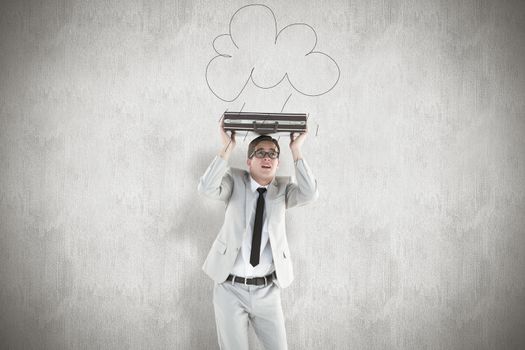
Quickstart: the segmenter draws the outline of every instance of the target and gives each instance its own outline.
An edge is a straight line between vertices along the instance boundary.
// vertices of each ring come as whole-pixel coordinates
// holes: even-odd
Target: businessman
[[[228,167],[228,160],[236,144],[234,132],[226,133],[221,122],[220,133],[223,147],[199,180],[198,191],[205,196],[226,202],[224,222],[203,265],[203,270],[214,280],[213,301],[219,345],[222,350],[248,350],[248,326],[251,324],[259,340],[266,349],[276,350],[287,349],[285,325],[281,302],[280,289],[289,286],[293,279],[293,271],[285,226],[285,209],[315,201],[318,196],[317,183],[302,154],[301,148],[308,133],[291,133],[289,145],[295,165],[295,183],[288,177],[275,176],[279,163],[280,147],[276,139],[266,135],[255,138],[249,145],[247,155],[247,171]]]

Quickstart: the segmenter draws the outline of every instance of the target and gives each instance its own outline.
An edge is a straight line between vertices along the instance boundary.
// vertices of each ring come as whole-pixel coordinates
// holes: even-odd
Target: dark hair
[[[260,142],[267,141],[273,142],[276,147],[277,147],[277,150],[280,154],[280,148],[277,140],[268,135],[261,135],[251,141],[249,145],[248,150],[247,157],[250,158],[252,157],[256,147]]]

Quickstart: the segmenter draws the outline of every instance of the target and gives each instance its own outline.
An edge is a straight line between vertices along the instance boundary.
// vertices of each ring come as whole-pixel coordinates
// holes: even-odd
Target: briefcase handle
[[[277,132],[278,125],[278,121],[274,121],[274,123],[272,124],[266,123],[262,122],[264,123],[258,125],[254,119],[253,124],[254,133],[255,132]]]

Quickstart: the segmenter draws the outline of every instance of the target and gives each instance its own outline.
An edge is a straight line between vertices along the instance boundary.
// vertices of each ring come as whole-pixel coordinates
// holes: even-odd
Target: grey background
[[[279,28],[294,22],[307,22],[318,32],[318,47],[336,59],[341,68],[341,80],[332,92],[316,98],[293,95],[285,110],[309,113],[319,126],[317,136],[311,132],[303,150],[319,181],[321,199],[309,206],[288,211],[288,229],[297,280],[282,293],[290,349],[518,349],[525,346],[525,63],[525,5],[518,1],[266,1],[275,13]],[[228,104],[213,97],[204,80],[204,68],[214,54],[210,41],[225,31],[232,13],[247,3],[240,1],[2,1],[0,12],[0,349],[217,349],[211,300],[212,282],[199,269],[222,221],[223,205],[197,196],[196,182],[220,147],[216,121],[224,110],[269,108],[273,99],[241,100]],[[240,141],[231,164],[242,168],[249,137]],[[284,152],[279,174],[292,172],[290,152]]]

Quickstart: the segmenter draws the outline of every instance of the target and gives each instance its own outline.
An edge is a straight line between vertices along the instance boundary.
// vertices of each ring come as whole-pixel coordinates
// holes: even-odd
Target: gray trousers
[[[255,286],[226,282],[219,284],[214,284],[213,300],[219,344],[221,350],[248,350],[248,326],[251,324],[259,340],[267,350],[287,350],[287,343],[284,318],[281,303],[280,289],[273,282],[266,286]]]

